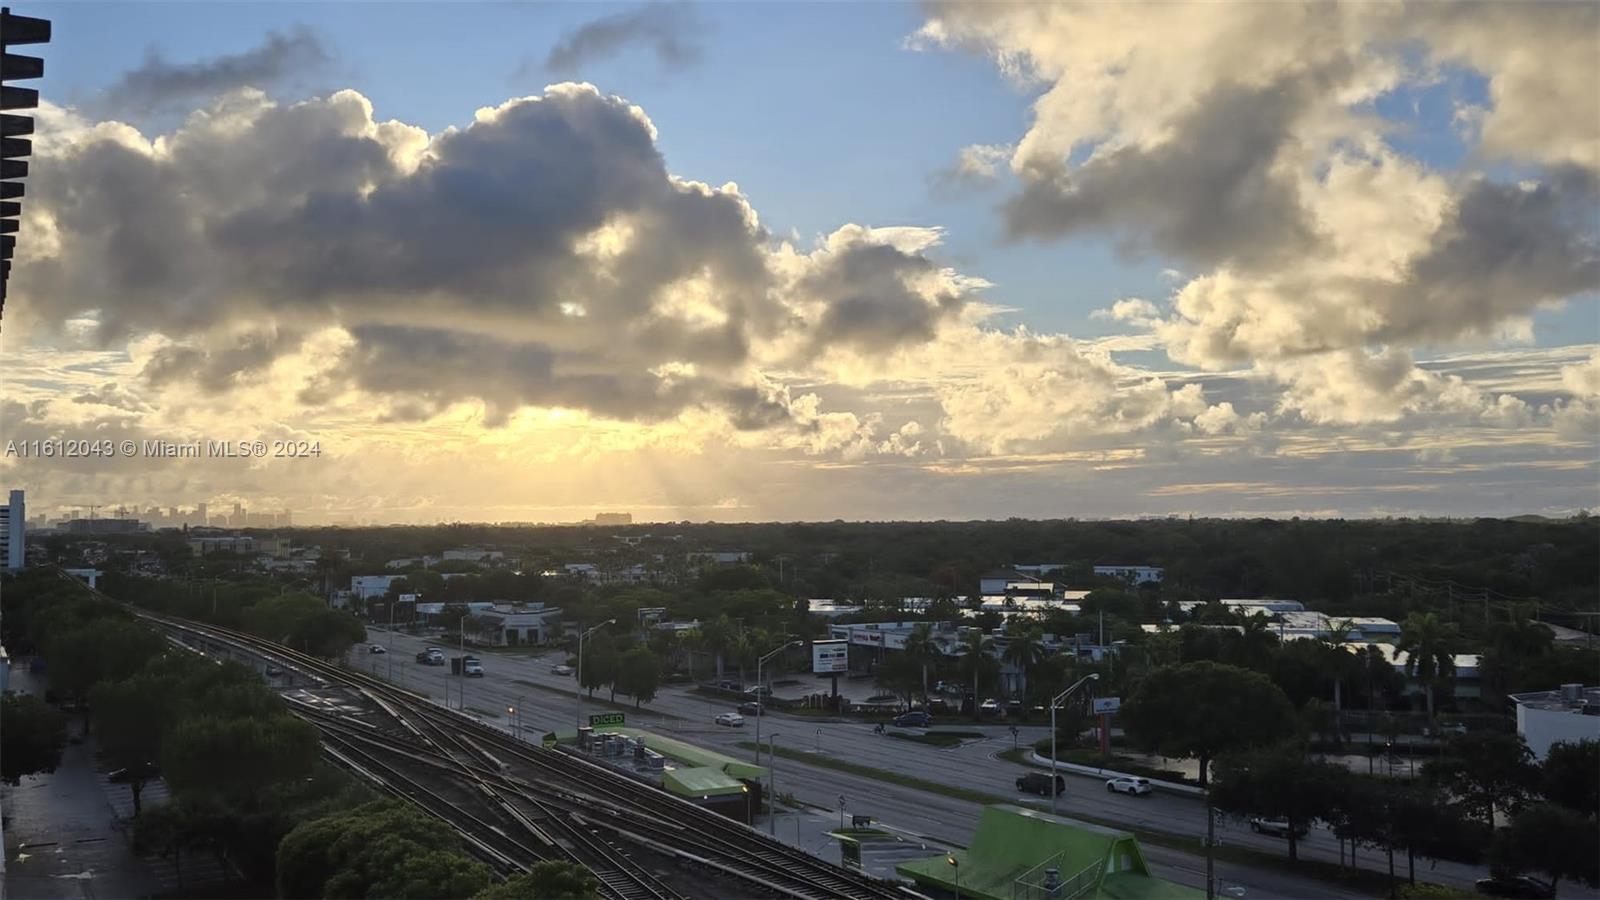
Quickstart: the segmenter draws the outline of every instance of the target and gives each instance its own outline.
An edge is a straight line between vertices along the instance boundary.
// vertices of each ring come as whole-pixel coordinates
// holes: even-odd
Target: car
[[[740,681],[724,679],[717,682],[716,686],[720,689],[736,691],[743,691],[744,687]]]
[[[426,665],[436,665],[441,666],[445,664],[446,658],[442,650],[435,647],[431,647],[417,653],[416,657],[416,661]]]
[[[1259,834],[1287,838],[1290,832],[1290,828],[1287,820],[1277,819],[1269,819],[1262,817],[1252,817],[1249,821],[1250,829]],[[1304,838],[1309,832],[1309,828],[1303,824],[1295,827],[1293,831],[1296,838]]]
[[[565,664],[556,664],[551,669],[551,673],[562,676],[568,676],[572,675],[574,671],[573,667]]]
[[[763,705],[753,701],[747,701],[740,704],[738,708],[738,712],[745,715],[763,715]]]
[[[464,677],[484,677],[485,673],[480,661],[475,658],[468,657],[463,664],[463,673]]]
[[[744,690],[743,693],[750,696],[771,697],[772,693],[770,686],[764,685],[756,685]]]
[[[1142,777],[1121,776],[1107,780],[1106,785],[1108,792],[1128,794],[1138,796],[1147,795],[1152,792],[1152,787],[1148,779]]]
[[[1500,874],[1476,880],[1475,887],[1478,893],[1496,897],[1511,898],[1529,898],[1529,900],[1545,900],[1556,896],[1554,889],[1547,883],[1527,875],[1516,875]]]
[[[369,654],[384,654],[388,651],[382,644],[370,644],[368,647]]]
[[[926,711],[918,710],[913,710],[897,716],[893,720],[893,725],[897,727],[918,727],[925,728],[931,726],[931,718]]]
[[[715,723],[722,726],[733,727],[742,727],[744,723],[744,718],[739,712],[726,712],[716,716]]]
[[[1048,773],[1036,772],[1031,772],[1019,777],[1016,781],[1017,790],[1037,794],[1041,796],[1050,796],[1052,779]],[[1060,796],[1065,791],[1065,778],[1059,774],[1054,776],[1055,795]]]
[[[990,716],[999,714],[1000,706],[997,700],[991,698],[982,702],[979,707],[981,714]]]

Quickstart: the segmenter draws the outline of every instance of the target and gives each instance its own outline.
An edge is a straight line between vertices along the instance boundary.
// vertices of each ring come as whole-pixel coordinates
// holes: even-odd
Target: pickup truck
[[[474,656],[458,656],[450,660],[452,674],[467,677],[484,677],[484,672],[480,660]]]
[[[428,648],[416,654],[416,662],[427,665],[445,665],[445,658],[443,652],[437,648]]]

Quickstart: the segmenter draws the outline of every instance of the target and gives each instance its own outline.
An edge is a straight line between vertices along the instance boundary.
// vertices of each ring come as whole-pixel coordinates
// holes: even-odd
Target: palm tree
[[[1042,632],[1037,628],[1031,628],[1011,638],[1003,654],[1004,660],[1017,668],[1021,675],[1021,696],[1024,710],[1028,709],[1027,699],[1028,680],[1034,668],[1043,657]]]
[[[724,657],[733,642],[735,627],[725,613],[702,624],[700,628],[701,641],[705,650],[714,654],[716,676],[719,681],[724,677]]]
[[[1348,618],[1331,622],[1328,634],[1320,640],[1326,651],[1323,655],[1323,662],[1334,679],[1334,696],[1333,701],[1335,711],[1342,711],[1342,682],[1356,667],[1356,659],[1349,651],[1347,644],[1350,636],[1355,630],[1354,622]]]
[[[904,651],[908,657],[920,666],[923,708],[926,709],[928,704],[928,665],[941,652],[939,646],[933,638],[931,625],[927,623],[916,625],[905,641]]]
[[[1442,622],[1435,613],[1412,612],[1404,621],[1396,651],[1406,653],[1405,671],[1408,677],[1414,678],[1424,689],[1427,716],[1431,724],[1434,716],[1434,691],[1436,684],[1447,683],[1454,673],[1454,647],[1458,630],[1455,624]]]
[[[970,673],[973,684],[973,715],[975,720],[979,717],[980,689],[979,682],[981,676],[992,662],[987,651],[994,641],[976,628],[971,628],[962,639],[962,663],[965,670]]]

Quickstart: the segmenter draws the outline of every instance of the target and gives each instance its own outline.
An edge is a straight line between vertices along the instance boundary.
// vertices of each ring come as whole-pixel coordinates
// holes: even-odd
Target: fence
[[[1102,861],[1092,863],[1064,880],[1060,875],[1060,862],[1064,859],[1066,851],[1060,851],[1021,874],[1013,881],[1012,900],[1070,900],[1091,892],[1098,883]]]

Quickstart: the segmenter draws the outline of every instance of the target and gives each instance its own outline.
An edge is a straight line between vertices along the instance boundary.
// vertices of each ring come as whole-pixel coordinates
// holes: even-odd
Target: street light
[[[954,868],[955,876],[955,894],[956,900],[960,900],[961,895],[960,888],[960,874],[959,872],[960,866],[959,862],[953,854],[946,855],[946,863]]]
[[[1069,695],[1086,682],[1099,680],[1099,673],[1090,673],[1074,683],[1052,699],[1050,708],[1051,714],[1051,774],[1050,781],[1051,813],[1056,814],[1057,798],[1059,793],[1057,776],[1057,742],[1056,711]]]
[[[581,633],[578,642],[578,664],[577,668],[578,696],[576,727],[582,727],[583,693],[584,688],[582,680],[583,643],[585,639],[595,631],[608,625],[615,624],[615,619],[609,619]]]
[[[789,642],[758,658],[756,695],[757,699],[756,748],[756,764],[760,765],[761,723],[764,713],[764,692],[761,672],[764,662],[768,659],[784,651],[805,644],[800,639]]]
[[[776,803],[775,771],[773,747],[773,743],[779,734],[775,733],[768,737],[769,795],[768,799],[769,811],[769,829],[771,836],[776,837],[776,820],[777,816]]]

